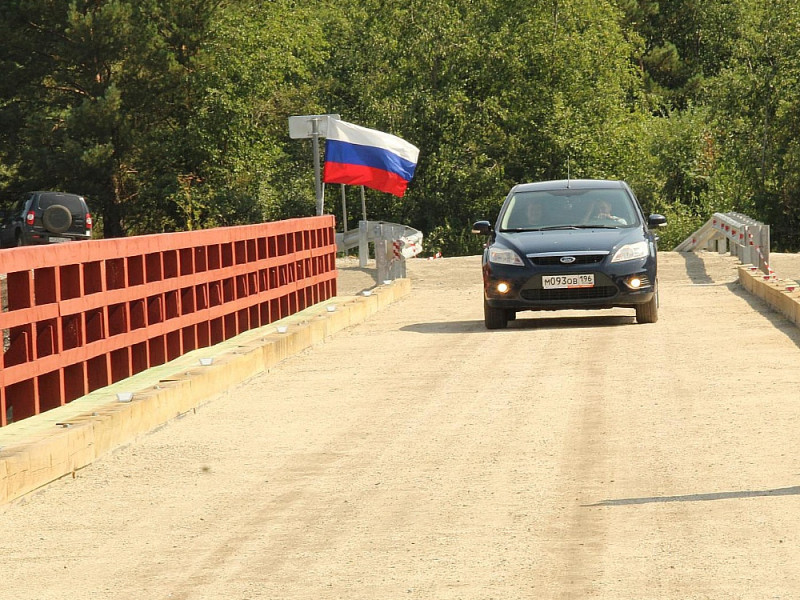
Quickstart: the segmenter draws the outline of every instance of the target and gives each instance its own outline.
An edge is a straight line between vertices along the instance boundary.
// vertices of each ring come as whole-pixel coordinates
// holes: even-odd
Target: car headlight
[[[648,256],[648,244],[646,241],[642,241],[631,244],[627,244],[619,248],[615,253],[611,260],[612,263],[621,262],[644,258]]]
[[[523,266],[523,262],[517,253],[509,249],[497,247],[491,247],[489,250],[489,262],[508,265]]]

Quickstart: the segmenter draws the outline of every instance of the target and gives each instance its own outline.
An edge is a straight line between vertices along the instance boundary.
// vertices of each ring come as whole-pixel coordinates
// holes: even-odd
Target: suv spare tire
[[[68,230],[72,224],[72,215],[70,211],[66,206],[54,204],[45,209],[42,216],[42,221],[46,229],[53,233],[62,233]]]

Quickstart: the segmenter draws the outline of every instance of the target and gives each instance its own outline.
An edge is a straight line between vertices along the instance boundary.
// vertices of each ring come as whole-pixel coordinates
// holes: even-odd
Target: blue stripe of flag
[[[359,165],[384,170],[394,173],[408,181],[412,179],[417,164],[411,162],[391,152],[379,147],[359,145],[332,139],[326,139],[325,160],[332,162]]]

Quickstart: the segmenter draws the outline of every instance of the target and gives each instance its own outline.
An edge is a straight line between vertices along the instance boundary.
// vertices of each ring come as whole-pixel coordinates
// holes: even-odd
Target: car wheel
[[[54,204],[46,208],[42,216],[42,221],[46,229],[53,233],[62,233],[68,230],[72,224],[72,215],[70,211],[66,206]]]
[[[14,245],[15,247],[19,247],[23,246],[23,241],[21,233],[18,230],[15,234]]]
[[[484,299],[484,311],[485,327],[490,330],[495,329],[503,329],[507,327],[508,321],[508,314],[506,310],[491,307]]]
[[[654,294],[650,301],[644,304],[640,304],[636,305],[636,321],[641,324],[646,323],[655,323],[658,319],[658,291],[657,286]]]

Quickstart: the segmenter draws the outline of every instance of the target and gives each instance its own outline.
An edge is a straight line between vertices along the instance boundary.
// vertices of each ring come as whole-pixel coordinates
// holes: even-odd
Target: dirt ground
[[[657,324],[636,325],[631,310],[523,314],[504,331],[483,329],[479,257],[408,261],[412,293],[360,324],[248,381],[76,474],[0,509],[0,596],[3,600],[126,599],[650,599],[800,599],[800,331],[739,288],[734,258],[664,252],[660,257],[661,309]],[[340,264],[340,295],[372,287],[372,274],[353,259]],[[800,277],[798,256],[772,257],[772,265],[779,277]]]

